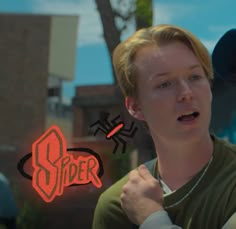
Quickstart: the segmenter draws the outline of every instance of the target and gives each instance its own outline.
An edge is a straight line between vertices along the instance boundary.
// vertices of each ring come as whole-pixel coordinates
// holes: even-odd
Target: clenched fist
[[[134,170],[129,173],[129,178],[128,182],[124,185],[122,189],[121,200],[121,205],[123,209],[126,213],[130,220],[137,225],[141,225],[148,216],[155,212],[163,209],[163,193],[158,181],[152,176],[147,168],[143,165],[140,165],[137,170]]]

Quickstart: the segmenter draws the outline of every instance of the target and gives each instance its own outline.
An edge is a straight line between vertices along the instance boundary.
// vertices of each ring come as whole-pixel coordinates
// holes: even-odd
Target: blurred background
[[[117,86],[111,63],[111,55],[117,44],[128,37],[137,29],[157,24],[168,23],[184,27],[194,33],[212,53],[217,42],[226,31],[236,27],[235,1],[231,0],[186,1],[154,0],[14,0],[8,1],[0,0],[0,133],[0,170],[8,180],[19,211],[17,218],[18,228],[81,228],[86,229],[91,227],[93,213],[99,194],[137,165],[155,156],[152,140],[142,124],[132,119],[127,113],[124,107],[124,100]],[[95,188],[92,184],[65,188],[63,196],[58,197],[51,203],[45,203],[39,196],[32,187],[31,181],[23,178],[17,170],[17,162],[31,150],[32,143],[38,138],[53,124],[58,125],[66,139],[68,148],[75,147],[84,147],[91,148],[101,156],[104,166],[103,185],[101,189]],[[219,87],[213,89],[214,98],[211,131],[217,135],[236,143],[235,87],[230,81],[223,88]],[[135,138],[124,138],[127,143],[126,153],[122,155],[119,148],[115,155],[111,153],[115,144],[113,140],[107,141],[103,132],[93,137],[94,132],[89,126],[98,120],[102,120],[108,116],[108,121],[120,114],[122,119],[128,128],[133,120],[138,128]],[[32,174],[32,167],[29,160],[25,166],[27,173]],[[236,45],[236,41],[231,44]]]

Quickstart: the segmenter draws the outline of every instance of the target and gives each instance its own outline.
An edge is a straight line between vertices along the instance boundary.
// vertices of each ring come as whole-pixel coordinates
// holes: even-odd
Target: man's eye
[[[191,77],[190,75],[190,80],[194,80],[192,81],[198,80],[202,78],[200,75],[192,75]]]
[[[158,85],[158,88],[166,88],[170,86],[171,86],[171,82],[167,81],[168,82],[164,82]]]

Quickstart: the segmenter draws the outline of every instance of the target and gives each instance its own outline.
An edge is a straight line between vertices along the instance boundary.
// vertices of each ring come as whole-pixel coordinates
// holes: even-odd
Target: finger
[[[125,205],[124,207],[125,203],[125,195],[123,192],[120,196],[120,198],[121,202],[120,202],[122,209],[125,209]]]
[[[140,165],[138,168],[139,175],[145,180],[147,180],[154,179],[154,178],[149,171],[145,165]]]
[[[129,189],[128,183],[126,183],[122,188],[122,193],[127,194]]]
[[[129,178],[135,176],[139,176],[139,174],[138,170],[135,169],[129,172]]]
[[[128,176],[129,180],[136,177],[140,177],[139,173],[137,169],[130,171]]]
[[[140,182],[141,180],[141,178],[139,172],[136,170],[132,170],[129,174],[128,178],[129,178],[128,182],[130,182],[136,184]]]

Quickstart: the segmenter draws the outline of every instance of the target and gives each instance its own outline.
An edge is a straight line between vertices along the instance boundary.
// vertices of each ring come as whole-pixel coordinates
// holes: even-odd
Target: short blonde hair
[[[136,76],[136,69],[134,64],[135,56],[139,49],[146,46],[150,45],[154,45],[159,46],[168,44],[172,42],[179,41],[183,43],[192,50],[195,55],[199,61],[210,83],[213,78],[213,71],[211,59],[210,55],[208,51],[198,38],[188,31],[180,27],[172,25],[164,24],[160,25],[141,29],[137,31],[130,37],[126,40],[120,43],[115,49],[113,55],[113,64],[117,80],[120,86],[122,91],[125,96],[132,96],[132,97],[137,95]]]

